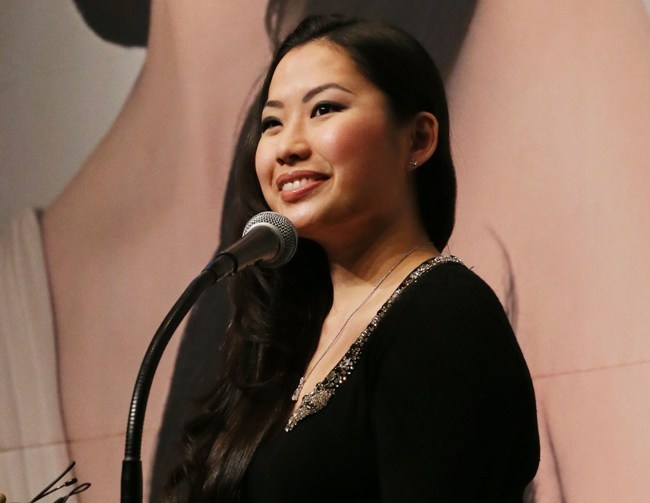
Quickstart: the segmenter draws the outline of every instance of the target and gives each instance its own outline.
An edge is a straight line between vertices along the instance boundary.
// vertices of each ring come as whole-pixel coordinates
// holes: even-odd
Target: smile
[[[276,185],[281,197],[284,202],[289,203],[298,202],[310,194],[322,184],[328,180],[329,176],[309,170],[295,170],[280,176],[276,181]]]
[[[313,184],[319,182],[326,180],[329,177],[325,175],[310,171],[302,170],[290,172],[279,177],[276,184],[280,192],[287,192],[300,190]]]
[[[281,191],[286,191],[295,190],[303,187],[307,185],[313,179],[306,178],[302,178],[302,179],[284,183],[281,188]]]

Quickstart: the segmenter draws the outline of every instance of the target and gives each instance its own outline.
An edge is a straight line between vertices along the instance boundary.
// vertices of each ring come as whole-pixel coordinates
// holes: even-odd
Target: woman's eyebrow
[[[336,83],[333,82],[329,83],[323,84],[312,89],[306,93],[302,99],[303,103],[306,103],[312,99],[316,95],[326,90],[331,88],[338,89],[351,94],[355,94],[350,90]]]
[[[338,89],[345,92],[355,95],[355,93],[348,89],[334,82],[330,82],[318,86],[310,90],[303,96],[302,100],[303,104],[309,102],[313,97],[322,92],[328,89]],[[284,103],[279,100],[269,100],[265,103],[264,107],[279,108],[284,108]]]

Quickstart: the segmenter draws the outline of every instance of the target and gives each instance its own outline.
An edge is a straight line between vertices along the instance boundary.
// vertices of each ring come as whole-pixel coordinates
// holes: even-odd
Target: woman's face
[[[358,72],[353,62],[343,49],[327,42],[315,41],[290,51],[279,63],[270,84],[268,100],[262,114],[262,134],[256,151],[256,171],[265,199],[271,209],[285,215],[293,221],[300,235],[325,244],[328,240],[354,237],[356,230],[369,230],[395,222],[414,197],[409,181],[408,165],[411,137],[409,125],[397,125],[390,116],[386,99],[382,92]]]

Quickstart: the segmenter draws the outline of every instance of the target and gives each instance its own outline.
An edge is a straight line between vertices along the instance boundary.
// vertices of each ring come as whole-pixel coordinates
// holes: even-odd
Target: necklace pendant
[[[293,394],[291,398],[292,401],[297,401],[299,396],[301,392],[305,381],[305,377],[304,376],[300,378],[298,385]]]

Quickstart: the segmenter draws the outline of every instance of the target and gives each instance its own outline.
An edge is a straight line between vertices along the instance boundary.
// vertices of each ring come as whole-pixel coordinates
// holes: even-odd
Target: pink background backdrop
[[[479,1],[447,85],[451,110],[453,147],[459,178],[458,224],[448,248],[489,282],[505,304],[513,291],[509,279],[514,277],[517,307],[513,321],[536,385],[543,451],[534,493],[538,502],[648,501],[650,458],[650,287],[650,214],[647,119],[650,115],[650,26],[647,9],[640,0]],[[61,470],[68,458],[78,460],[77,476],[94,484],[82,501],[117,500],[125,420],[134,377],[148,341],[162,317],[216,248],[226,174],[241,116],[271,53],[263,22],[267,1],[234,2],[154,0],[149,51],[120,49],[100,41],[87,30],[70,1],[56,8],[33,1],[11,0],[0,14],[1,54],[0,183],[3,227],[26,205],[45,206],[42,233],[57,351],[53,374],[61,410],[50,411],[62,420],[65,439],[50,439],[65,446]],[[24,462],[30,441],[9,434],[0,436],[0,489],[16,500],[29,500],[59,469],[46,460]],[[157,375],[146,423],[144,465],[149,472],[174,362],[174,344]],[[0,392],[0,409],[8,402],[7,380]],[[294,2],[290,5],[297,17],[306,2]]]

